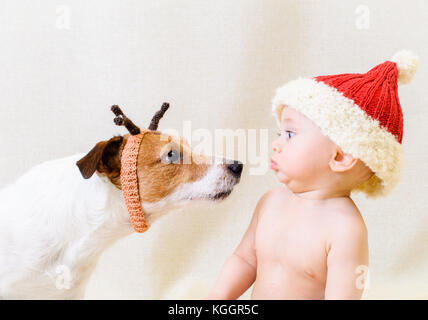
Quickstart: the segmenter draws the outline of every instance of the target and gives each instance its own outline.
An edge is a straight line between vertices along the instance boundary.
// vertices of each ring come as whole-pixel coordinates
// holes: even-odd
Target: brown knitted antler
[[[156,112],[151,121],[150,125],[148,129],[151,130],[157,130],[160,119],[163,117],[164,113],[168,110],[169,106],[169,103],[165,102],[166,103],[163,103],[160,110]]]
[[[114,119],[115,124],[119,126],[125,126],[131,134],[132,135],[136,135],[140,133],[141,132],[139,127],[138,127],[128,118],[126,116],[122,111],[119,106],[115,105],[111,106],[111,110],[116,116]]]

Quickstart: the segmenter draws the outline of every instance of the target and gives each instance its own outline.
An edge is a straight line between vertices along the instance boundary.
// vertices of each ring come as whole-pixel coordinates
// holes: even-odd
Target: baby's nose
[[[281,150],[279,146],[274,142],[272,144],[272,149],[275,153],[279,153]]]

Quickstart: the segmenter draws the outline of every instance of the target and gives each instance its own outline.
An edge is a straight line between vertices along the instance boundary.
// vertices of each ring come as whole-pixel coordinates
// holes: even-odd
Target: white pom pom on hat
[[[392,57],[390,61],[397,63],[398,75],[398,84],[406,84],[410,82],[413,78],[416,72],[419,65],[419,57],[411,51],[407,50],[401,50]]]

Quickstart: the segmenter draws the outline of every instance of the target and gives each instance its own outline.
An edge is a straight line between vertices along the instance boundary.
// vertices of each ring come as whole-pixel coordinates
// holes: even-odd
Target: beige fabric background
[[[270,141],[276,136],[275,123],[269,112],[271,99],[275,89],[286,81],[302,76],[366,71],[402,49],[411,49],[422,57],[420,68],[413,82],[399,90],[405,119],[404,134],[405,164],[402,181],[388,198],[372,201],[360,196],[354,198],[364,216],[369,231],[370,253],[370,287],[364,294],[364,298],[428,298],[428,169],[428,107],[427,89],[428,59],[428,3],[423,0],[334,1],[240,0],[197,1],[193,0],[98,1],[68,0],[23,1],[1,0],[0,5],[0,81],[2,150],[0,160],[0,188],[10,183],[30,167],[44,161],[90,150],[96,142],[125,132],[113,125],[109,105],[119,103],[138,124],[146,125],[164,100],[172,104],[160,127],[182,130],[184,121],[191,121],[192,129],[205,128],[257,129],[268,128]],[[258,198],[269,189],[279,185],[271,172],[261,176],[249,175],[249,168],[255,166],[247,163],[241,183],[229,199],[218,206],[201,207],[172,213],[161,220],[147,233],[129,237],[118,242],[102,256],[87,289],[87,298],[128,298],[132,299],[201,298],[209,290],[225,261],[239,242],[248,224]],[[369,26],[365,25],[364,9],[369,9]]]

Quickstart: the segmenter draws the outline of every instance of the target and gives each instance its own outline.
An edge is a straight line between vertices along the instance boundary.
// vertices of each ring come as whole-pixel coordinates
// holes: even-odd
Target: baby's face
[[[327,179],[330,172],[329,161],[335,154],[336,146],[327,136],[323,135],[319,127],[305,116],[294,109],[285,105],[282,112],[279,136],[276,140],[272,142],[273,155],[271,158],[271,168],[275,173],[280,181],[285,184],[294,192],[301,192],[315,189],[322,184],[323,180]]]

